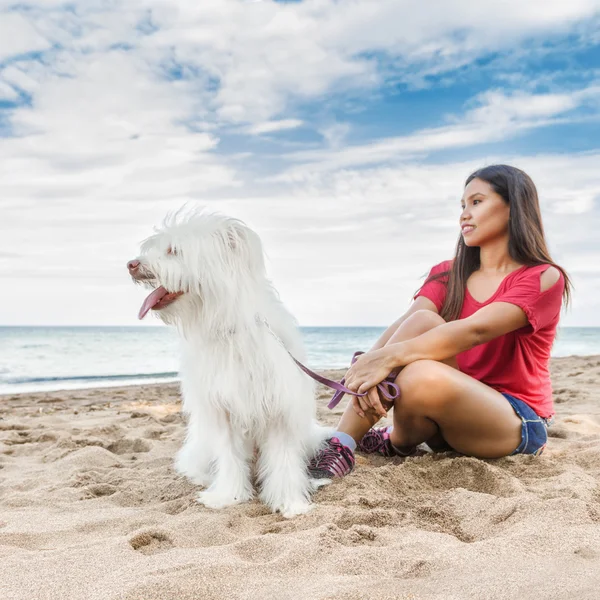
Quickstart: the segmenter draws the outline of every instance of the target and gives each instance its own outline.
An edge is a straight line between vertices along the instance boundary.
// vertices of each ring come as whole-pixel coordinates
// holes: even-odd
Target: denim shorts
[[[542,418],[528,405],[524,402],[506,393],[501,393],[511,405],[516,413],[521,418],[522,424],[522,436],[521,443],[511,455],[522,454],[530,454],[538,456],[542,453],[546,446],[548,438],[547,430],[552,422],[552,417],[548,418]]]

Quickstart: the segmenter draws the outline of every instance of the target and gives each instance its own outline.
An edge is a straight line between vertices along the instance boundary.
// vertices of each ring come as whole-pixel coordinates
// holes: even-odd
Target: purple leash
[[[322,384],[336,391],[328,405],[328,409],[333,409],[340,401],[344,394],[348,394],[359,397],[365,397],[369,392],[360,393],[352,391],[344,386],[345,377],[339,383],[328,379],[312,371],[295,358],[288,350],[288,352],[299,368],[312,378]],[[397,384],[395,383],[396,373],[392,372],[381,382],[376,386],[379,391],[388,401],[392,401],[400,396],[400,390]],[[285,344],[271,328],[267,320],[263,317],[257,316],[257,319],[265,325],[269,331],[285,349]],[[365,353],[357,350],[352,357],[351,364],[354,364],[358,356]]]
[[[297,360],[292,356],[297,365],[307,374],[314,379],[326,386],[336,390],[331,400],[328,405],[328,409],[333,409],[340,401],[344,394],[348,394],[360,397],[366,396],[368,392],[358,393],[350,390],[344,386],[345,379],[342,379],[339,383],[328,379],[313,372]],[[392,401],[399,397],[400,393],[399,387],[395,382],[395,375],[391,374],[388,377],[376,386],[380,393],[388,400]],[[365,353],[358,351],[352,356],[352,365],[360,355]]]

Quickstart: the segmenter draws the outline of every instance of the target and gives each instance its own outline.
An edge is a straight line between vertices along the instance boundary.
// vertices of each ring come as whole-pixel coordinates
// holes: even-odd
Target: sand
[[[600,599],[600,356],[553,359],[552,370],[557,416],[546,452],[541,457],[521,456],[485,461],[446,453],[402,460],[358,456],[355,472],[316,493],[313,512],[289,521],[271,513],[257,501],[216,512],[195,503],[196,488],[174,472],[171,462],[184,434],[176,384],[0,396],[0,599],[97,599],[321,599],[326,600],[393,599]],[[319,387],[320,420],[333,426],[342,410],[326,410],[331,391]]]

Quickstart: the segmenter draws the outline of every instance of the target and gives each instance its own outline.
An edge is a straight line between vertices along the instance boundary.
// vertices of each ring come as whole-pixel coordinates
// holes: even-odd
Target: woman
[[[478,170],[467,179],[461,203],[460,233],[454,259],[435,265],[406,313],[386,330],[370,351],[358,357],[346,374],[346,387],[355,392],[369,392],[365,397],[352,397],[328,445],[309,465],[314,477],[337,477],[349,473],[354,465],[354,450],[388,456],[410,456],[418,453],[416,446],[424,442],[434,451],[452,450],[478,458],[497,458],[513,454],[540,454],[547,442],[547,428],[554,412],[548,364],[563,301],[569,302],[571,285],[567,272],[553,262],[547,250],[536,187],[528,175],[512,166],[494,165]],[[394,372],[401,394],[392,404],[381,398],[376,386]],[[393,405],[393,427],[372,428]]]

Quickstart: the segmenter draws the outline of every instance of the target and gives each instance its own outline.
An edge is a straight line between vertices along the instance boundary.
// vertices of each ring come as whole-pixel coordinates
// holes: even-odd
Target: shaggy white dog
[[[330,431],[317,425],[313,382],[294,362],[289,353],[301,361],[305,360],[302,340],[294,319],[280,301],[276,291],[266,276],[262,247],[259,237],[241,221],[221,215],[195,211],[185,214],[180,211],[166,218],[162,228],[142,243],[140,256],[127,265],[133,279],[155,289],[144,302],[139,314],[140,320],[152,309],[165,322],[176,326],[182,338],[181,385],[184,411],[188,417],[187,439],[177,456],[175,465],[178,472],[207,489],[199,494],[198,501],[208,507],[219,508],[249,500],[254,496],[252,465],[256,456],[256,476],[261,498],[271,509],[288,518],[310,510],[310,493],[328,480],[313,481],[308,477],[307,464]]]

